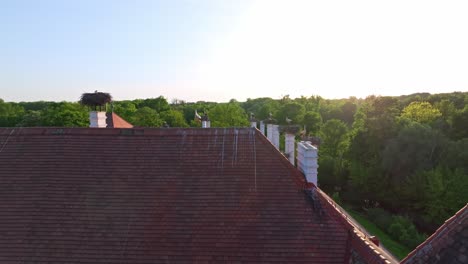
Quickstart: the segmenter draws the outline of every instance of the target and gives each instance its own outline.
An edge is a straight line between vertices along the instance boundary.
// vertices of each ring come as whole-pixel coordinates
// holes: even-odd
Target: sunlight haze
[[[164,96],[170,100],[176,98],[191,101],[227,101],[232,98],[242,101],[246,98],[319,95],[327,98],[364,97],[368,95],[396,95],[424,92],[436,93],[468,90],[468,15],[468,3],[464,1],[214,1],[188,1],[96,1],[65,2],[61,1],[21,1],[8,3],[0,12],[0,32],[5,40],[0,43],[0,97],[7,101],[61,100],[76,101],[81,93],[97,90],[111,92],[116,100]]]

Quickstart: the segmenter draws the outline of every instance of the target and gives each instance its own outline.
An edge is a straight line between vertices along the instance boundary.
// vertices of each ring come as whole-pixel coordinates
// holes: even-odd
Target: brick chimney
[[[310,141],[302,141],[298,143],[297,150],[298,154],[297,161],[297,165],[299,170],[304,173],[307,182],[312,183],[316,186],[318,186],[317,176],[318,174],[317,170],[318,168],[318,151],[317,147],[313,146]]]
[[[89,113],[90,125],[89,127],[101,128],[105,128],[107,127],[106,118],[107,120],[106,112],[100,111],[92,111]]]

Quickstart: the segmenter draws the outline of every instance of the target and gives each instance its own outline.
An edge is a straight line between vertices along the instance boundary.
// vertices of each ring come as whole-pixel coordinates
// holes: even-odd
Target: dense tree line
[[[446,94],[418,94],[396,97],[370,96],[364,99],[353,98],[329,100],[316,96],[293,98],[286,96],[278,100],[267,98],[248,99],[244,102],[231,101],[227,103],[199,102],[191,103],[176,99],[170,103],[163,97],[114,102],[107,110],[114,111],[135,126],[148,127],[199,127],[200,123],[194,120],[195,111],[208,113],[214,127],[247,126],[249,113],[253,113],[258,120],[267,119],[271,113],[280,124],[286,124],[286,117],[306,129],[306,134],[320,137],[319,183],[321,188],[348,204],[370,211],[376,220],[389,218],[378,213],[398,215],[393,223],[388,223],[385,228],[407,240],[414,228],[399,227],[410,220],[417,224],[419,230],[429,233],[468,202],[468,93],[457,92]],[[83,127],[88,126],[88,109],[76,103],[64,102],[31,102],[9,103],[0,100],[0,126],[60,126]],[[413,240],[410,245],[418,243]]]

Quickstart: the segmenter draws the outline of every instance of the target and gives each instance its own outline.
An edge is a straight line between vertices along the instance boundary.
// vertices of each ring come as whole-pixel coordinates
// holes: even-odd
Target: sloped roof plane
[[[0,263],[62,263],[66,262],[87,263],[165,263],[212,262],[286,263],[297,262],[320,263],[348,263],[358,254],[369,263],[391,263],[356,239],[356,234],[340,217],[318,189],[320,210],[313,203],[303,189],[314,191],[315,187],[306,185],[303,175],[290,164],[258,130],[250,128],[208,129],[106,129],[72,128],[0,128]]]
[[[134,126],[115,113],[113,112],[109,112],[107,113],[106,114],[106,120],[107,128],[131,128]]]

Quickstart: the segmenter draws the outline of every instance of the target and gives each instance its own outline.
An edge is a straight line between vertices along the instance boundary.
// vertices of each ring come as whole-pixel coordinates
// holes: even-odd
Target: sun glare
[[[225,99],[232,98],[241,93],[250,98],[275,95],[279,96],[287,94],[294,96],[318,94],[325,97],[335,98],[353,96],[363,97],[370,94],[395,95],[408,93],[408,89],[435,92],[446,87],[440,86],[449,83],[455,89],[463,90],[467,81],[459,78],[467,71],[468,53],[465,48],[468,43],[467,34],[456,34],[457,27],[468,23],[462,11],[452,10],[452,6],[446,3],[442,6],[432,2],[422,1],[400,1],[383,3],[372,1],[256,1],[241,17],[237,26],[228,36],[220,41],[205,62],[201,63],[197,70],[196,85],[210,88],[213,96],[221,96]]]

